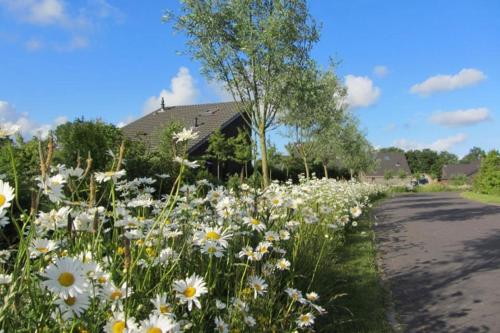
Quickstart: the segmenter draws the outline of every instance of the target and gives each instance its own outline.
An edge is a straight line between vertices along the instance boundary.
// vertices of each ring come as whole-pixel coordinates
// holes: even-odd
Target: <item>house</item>
[[[456,177],[465,176],[467,179],[467,183],[471,183],[473,178],[477,173],[479,171],[481,162],[479,161],[475,161],[465,164],[466,163],[460,164],[454,164],[444,165],[442,169],[441,182],[446,183]]]
[[[365,174],[363,177],[365,181],[389,184],[406,184],[411,176],[411,172],[406,158],[404,154],[399,152],[377,152],[376,161],[377,159],[377,166],[373,172]]]
[[[208,147],[208,141],[210,136],[216,129],[220,129],[223,134],[229,138],[237,135],[239,130],[244,130],[250,133],[250,129],[239,110],[240,102],[231,102],[175,106],[165,107],[163,100],[160,108],[122,127],[122,132],[126,138],[143,141],[149,149],[154,149],[158,147],[160,143],[160,136],[163,130],[172,122],[177,122],[186,128],[192,128],[199,134],[198,139],[189,142],[188,151],[190,158],[194,159],[198,159],[204,156]],[[241,166],[232,165],[235,163],[229,163],[224,172],[239,172]],[[207,165],[210,171],[214,171],[213,163],[209,161]]]

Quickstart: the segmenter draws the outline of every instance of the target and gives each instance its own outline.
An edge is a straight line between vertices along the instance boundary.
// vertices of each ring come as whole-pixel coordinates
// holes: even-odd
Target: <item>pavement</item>
[[[384,278],[390,289],[395,312],[404,332],[426,332],[467,333],[500,332],[500,206],[482,204],[464,199],[455,193],[404,194],[387,200],[375,210],[375,230]]]

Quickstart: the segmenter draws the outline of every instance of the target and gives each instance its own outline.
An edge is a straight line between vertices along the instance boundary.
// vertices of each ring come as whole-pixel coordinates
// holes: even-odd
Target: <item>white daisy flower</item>
[[[228,333],[229,331],[229,325],[222,320],[219,316],[216,316],[214,322],[215,320],[215,328],[216,332],[223,333]]]
[[[184,159],[178,156],[177,156],[172,160],[175,162],[179,163],[179,164],[187,166],[188,168],[192,168],[192,169],[200,167],[197,161],[190,161],[186,159]]]
[[[128,333],[137,332],[137,325],[132,317],[128,316],[125,322],[125,314],[122,312],[115,312],[112,317],[109,318],[104,328],[104,333]]]
[[[7,210],[4,210],[0,211],[0,227],[4,227],[10,223],[9,220],[9,218],[5,215],[7,214]]]
[[[58,298],[55,302],[58,306],[61,312],[63,319],[68,320],[72,319],[75,317],[79,318],[88,308],[90,304],[90,298],[88,293],[84,293],[79,295],[73,296],[69,296],[65,298]]]
[[[120,287],[115,286],[111,281],[110,283],[108,283],[104,290],[104,295],[108,301],[115,302],[119,302],[123,299],[127,298],[128,297],[133,293],[131,287],[127,287],[127,282],[123,283]]]
[[[226,304],[218,299],[215,300],[215,305],[217,309],[221,310],[226,308]]]
[[[314,302],[318,300],[319,299],[319,295],[315,292],[308,292],[310,293],[306,293],[306,299],[312,302]]]
[[[254,290],[254,298],[257,298],[258,294],[260,296],[264,295],[267,291],[268,284],[267,284],[263,278],[256,276],[253,276],[249,277],[248,282],[249,286]]]
[[[41,255],[44,255],[51,251],[52,251],[58,248],[57,242],[47,239],[42,238],[38,238],[33,240],[31,245],[30,248],[30,258],[34,259]]]
[[[8,182],[4,182],[3,180],[0,180],[0,211],[11,206],[11,202],[14,198],[14,189],[10,186]]]
[[[46,269],[42,276],[46,278],[42,283],[45,287],[62,298],[75,297],[79,294],[82,294],[88,286],[84,275],[82,262],[74,258],[68,257],[61,258],[58,258],[55,263],[49,265]]]
[[[280,258],[276,264],[276,268],[277,268],[282,271],[287,270],[290,268],[291,264],[287,259],[283,258]]]
[[[95,172],[95,178],[98,183],[109,182],[107,181],[113,180],[113,182],[117,182],[118,179],[122,177],[126,174],[126,171],[123,169],[119,171]]]
[[[311,313],[307,313],[305,314],[301,314],[297,320],[296,321],[297,325],[301,328],[305,327],[309,327],[313,325],[314,323],[315,318],[313,314]]]
[[[201,277],[194,274],[184,280],[178,280],[174,281],[173,285],[173,289],[177,292],[176,296],[182,304],[188,303],[188,310],[191,311],[193,302],[201,310],[201,304],[198,298],[202,295],[208,292],[206,285],[202,277]]]
[[[264,223],[259,220],[252,217],[245,217],[243,220],[244,224],[248,226],[253,230],[258,231],[262,231],[266,229],[266,227],[265,223]]]
[[[192,128],[188,129],[184,128],[182,131],[175,134],[171,137],[178,142],[182,142],[192,140],[194,140],[198,138],[199,134],[198,132],[194,132]]]
[[[210,256],[214,256],[218,258],[222,257],[224,254],[224,248],[216,243],[214,242],[206,242],[202,248],[201,247],[201,252]]]
[[[141,325],[137,332],[144,333],[176,333],[181,331],[180,326],[172,317],[155,314],[151,314],[149,318],[141,322]]]
[[[254,327],[256,325],[256,321],[254,317],[249,315],[244,317],[244,322],[250,327]]]
[[[167,295],[168,294],[165,293],[161,294],[157,294],[154,299],[151,299],[151,303],[154,305],[155,309],[155,313],[163,315],[172,315],[173,308],[171,304],[167,302]]]
[[[12,281],[12,274],[0,274],[0,285],[6,285],[11,283]]]
[[[359,206],[355,206],[350,209],[351,216],[354,218],[355,218],[359,217],[362,213],[362,211],[360,207]]]

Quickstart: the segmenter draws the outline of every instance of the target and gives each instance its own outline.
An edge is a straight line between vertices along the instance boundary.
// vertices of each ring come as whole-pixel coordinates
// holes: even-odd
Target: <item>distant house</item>
[[[251,131],[246,123],[238,109],[239,102],[231,102],[189,105],[165,107],[162,100],[162,106],[158,109],[128,124],[122,128],[122,132],[126,138],[133,140],[140,140],[146,144],[150,149],[154,149],[158,147],[160,143],[160,136],[163,130],[172,122],[177,122],[186,128],[192,128],[199,133],[198,139],[189,143],[188,150],[189,156],[194,159],[202,157],[205,154],[208,147],[208,140],[210,136],[216,129],[220,129],[223,134],[229,138],[237,135],[239,130]],[[229,165],[227,172],[239,171],[239,168]],[[211,172],[214,166],[208,165]]]
[[[399,152],[378,152],[376,157],[377,165],[374,171],[364,175],[364,180],[369,182],[386,183],[396,184],[406,182],[411,175],[411,171],[406,158],[404,154]]]
[[[470,163],[464,164],[451,164],[443,166],[442,171],[441,181],[446,183],[456,177],[463,176],[467,177],[469,183],[472,182],[473,177],[476,175],[480,168],[480,161],[475,161]]]

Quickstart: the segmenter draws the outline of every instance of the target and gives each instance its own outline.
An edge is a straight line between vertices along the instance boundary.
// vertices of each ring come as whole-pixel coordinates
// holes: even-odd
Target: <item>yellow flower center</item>
[[[111,294],[110,298],[113,300],[116,300],[122,297],[123,293],[119,290],[114,290]]]
[[[64,301],[66,304],[71,306],[75,304],[76,300],[76,297],[73,297],[69,296],[68,298],[64,299]]]
[[[258,284],[254,284],[253,286],[256,291],[262,291],[262,286]]]
[[[69,272],[64,272],[60,274],[58,278],[58,281],[62,286],[67,287],[68,287],[74,284],[75,280],[75,278],[73,274]]]
[[[47,253],[49,251],[48,248],[44,247],[40,247],[36,248],[37,251],[41,253]]]
[[[308,322],[310,319],[308,315],[302,315],[301,317],[301,321],[304,322]]]
[[[207,251],[209,254],[213,254],[217,252],[215,251],[217,251],[215,247],[209,247]]]
[[[280,202],[280,200],[279,199],[275,199],[272,201],[274,205],[278,205]]]
[[[156,327],[152,327],[148,329],[147,332],[148,333],[162,333],[162,330],[160,328]]]
[[[4,205],[6,201],[6,197],[2,194],[0,194],[0,206]]]
[[[251,224],[255,225],[259,225],[260,223],[261,222],[255,219],[252,219],[251,222]]]
[[[214,231],[210,231],[206,234],[206,238],[209,240],[218,240],[220,239],[220,235],[216,232]]]
[[[166,314],[171,312],[171,310],[170,306],[165,304],[166,305],[160,305],[159,309],[161,314]]]
[[[185,289],[183,293],[185,297],[189,298],[193,297],[196,293],[196,288],[190,286]]]
[[[106,173],[105,171],[105,176],[110,177],[114,176],[115,172],[111,171],[107,171]]]
[[[112,332],[115,333],[123,333],[125,331],[126,325],[124,321],[120,320],[117,320],[112,326]]]
[[[101,276],[96,280],[101,284],[103,284],[107,282],[107,278],[103,276]]]

